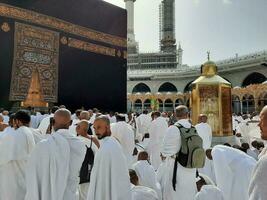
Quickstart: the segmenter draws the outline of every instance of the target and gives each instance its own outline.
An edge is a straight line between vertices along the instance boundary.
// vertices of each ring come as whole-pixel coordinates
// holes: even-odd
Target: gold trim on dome
[[[5,32],[9,32],[10,31],[10,27],[8,23],[6,22],[4,22],[1,27],[1,29]]]
[[[112,48],[102,46],[87,42],[72,38],[69,38],[68,41],[68,46],[71,47],[94,53],[101,54],[109,56],[116,56],[116,50]]]
[[[12,6],[6,4],[0,3],[0,16],[2,16],[34,23],[39,25],[44,26],[66,32],[89,39],[121,47],[127,47],[127,40],[124,38],[104,33],[88,28],[73,24],[69,22],[53,17],[42,14],[32,11]]]

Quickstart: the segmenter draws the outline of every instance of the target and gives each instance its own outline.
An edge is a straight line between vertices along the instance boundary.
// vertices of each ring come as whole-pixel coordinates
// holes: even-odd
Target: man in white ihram
[[[139,141],[143,140],[144,136],[149,132],[149,128],[152,120],[150,116],[148,115],[148,111],[146,110],[144,110],[142,114],[136,118],[136,135]]]
[[[210,148],[211,147],[212,139],[212,131],[211,127],[207,122],[208,119],[206,115],[202,114],[199,117],[199,122],[195,127],[200,137],[202,138],[203,142],[203,148],[206,150]]]
[[[125,116],[121,114],[118,114],[116,117],[116,123],[112,123],[111,126],[111,130],[112,136],[116,138],[119,142],[120,143],[127,161],[128,168],[130,168],[133,161],[133,153],[135,146],[134,136],[134,132],[130,125],[126,123],[125,118]]]
[[[118,141],[113,137],[109,137],[111,136],[110,123],[109,119],[105,116],[98,116],[94,121],[94,128],[97,136],[100,141],[100,147],[95,156],[94,163],[90,179],[89,192],[88,190],[87,200],[131,200],[132,198],[130,188],[130,183],[128,171],[128,167],[124,156],[123,151]]]
[[[210,148],[211,148],[212,140],[212,131],[211,126],[207,123],[208,119],[208,118],[206,115],[202,114],[199,117],[199,122],[195,127],[200,137],[202,138],[203,142],[203,148],[206,150]],[[212,181],[216,182],[215,177],[213,171],[213,161],[206,158],[206,160],[204,168],[200,169],[199,168],[199,172],[204,174],[208,176],[212,179]]]
[[[249,200],[265,200],[267,197],[267,151],[266,146],[262,151],[261,155],[259,159],[253,172],[249,188]],[[262,110],[260,114],[260,120],[259,125],[261,132],[261,137],[266,143],[267,139],[267,106],[265,106]]]
[[[172,182],[173,176],[175,157],[176,153],[180,150],[181,146],[181,139],[180,130],[174,125],[168,128],[166,132],[165,136],[163,140],[163,145],[161,153],[165,160],[160,167],[158,171],[158,178],[162,188],[163,194],[163,200],[174,200],[178,199],[185,200],[193,200],[197,191],[196,184],[196,169],[192,169],[184,167],[178,163],[177,170],[176,181],[176,190],[174,190]],[[190,128],[192,126],[190,122],[188,117],[189,111],[186,106],[178,106],[176,109],[176,116],[178,121],[176,122],[186,128]]]
[[[154,167],[156,171],[161,163],[160,151],[165,133],[168,127],[168,124],[165,118],[161,117],[161,116],[160,112],[155,112],[153,113],[154,119],[151,123],[151,125],[149,129],[149,140],[147,149],[150,156],[150,160],[153,167]]]
[[[156,177],[155,169],[149,164],[148,157],[148,153],[144,151],[138,153],[138,160],[132,167],[135,171],[138,177],[139,182],[141,186],[144,186],[153,189],[156,193],[157,191],[158,199],[161,200],[162,200],[162,196],[161,189],[160,185],[157,180]]]
[[[59,107],[55,106],[51,109],[51,114],[43,119],[42,120],[39,125],[38,128],[42,133],[43,134],[45,135],[47,132],[48,126],[49,128],[50,120],[53,116],[54,118],[54,113],[59,109],[57,108]]]
[[[71,124],[71,114],[69,110],[63,108],[56,111],[54,117],[55,122],[54,127],[55,133],[51,134],[46,140],[43,140],[37,144],[28,161],[26,173],[26,185],[27,191],[25,200],[74,200],[78,198],[79,171],[85,156],[86,148],[82,141],[78,138],[71,135],[68,129]]]
[[[249,184],[251,177],[252,171],[255,167],[256,163],[255,159],[249,156],[245,153],[238,149],[222,145],[216,145],[211,152],[214,165],[216,179],[218,188],[220,188],[223,193],[225,200],[248,200],[248,190]]]
[[[30,115],[26,111],[20,110],[15,115],[15,130],[10,129],[0,140],[0,194],[0,200],[24,200],[26,192],[25,179],[25,175],[26,165],[29,155],[32,151],[35,145],[34,139],[32,133],[29,128],[24,125],[31,123],[30,122]]]

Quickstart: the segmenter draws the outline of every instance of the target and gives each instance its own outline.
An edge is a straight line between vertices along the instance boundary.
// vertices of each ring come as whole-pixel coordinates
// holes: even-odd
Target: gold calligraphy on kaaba
[[[94,44],[87,42],[72,38],[68,38],[68,46],[71,47],[95,53],[100,54],[111,56],[115,56],[116,55],[115,52],[116,52],[115,49],[102,46]]]
[[[37,27],[16,22],[15,25],[14,50],[14,54],[12,70],[12,74],[10,92],[10,101],[23,101],[26,99],[31,85],[33,74],[37,74],[40,83],[41,89],[41,93],[44,101],[49,102],[57,102],[58,74],[59,45],[59,33],[42,28]]]
[[[127,40],[124,38],[93,30],[92,29],[73,24],[63,20],[53,17],[42,14],[32,11],[12,6],[6,4],[0,3],[0,15],[2,16],[29,22],[39,25],[44,26],[55,29],[86,38],[92,40],[109,44],[124,48],[127,47]]]

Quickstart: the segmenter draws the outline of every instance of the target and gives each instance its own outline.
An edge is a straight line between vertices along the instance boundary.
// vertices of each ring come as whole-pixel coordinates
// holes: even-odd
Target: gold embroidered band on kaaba
[[[77,25],[71,23],[54,17],[49,16],[32,11],[12,6],[6,4],[0,3],[0,16],[8,17],[11,18],[25,21],[55,29],[86,38],[92,40],[120,47],[126,48],[127,46],[127,39],[123,38],[109,34],[108,34],[93,30],[92,29]]]

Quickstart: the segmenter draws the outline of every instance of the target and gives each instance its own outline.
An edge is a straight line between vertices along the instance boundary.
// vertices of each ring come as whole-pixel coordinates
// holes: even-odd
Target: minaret
[[[184,64],[182,62],[183,53],[183,49],[181,47],[180,41],[179,43],[178,50],[177,51],[178,65],[182,66],[180,65]]]
[[[176,52],[176,48],[175,29],[175,0],[162,0],[161,7],[160,5],[161,11],[161,15],[160,13],[161,19],[161,23],[160,21],[161,27],[160,29],[161,33],[161,42],[160,40],[161,51],[166,52]]]
[[[125,1],[125,5],[127,10],[127,44],[128,54],[132,54],[137,53],[138,49],[138,44],[135,40],[134,27],[134,2],[137,0],[123,0]]]

